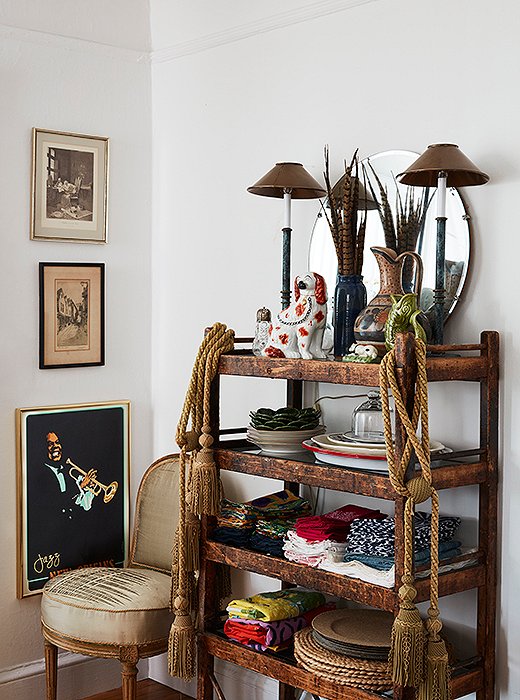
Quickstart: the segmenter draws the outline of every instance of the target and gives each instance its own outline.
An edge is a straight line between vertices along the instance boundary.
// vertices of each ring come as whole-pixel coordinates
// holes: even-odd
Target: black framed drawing
[[[40,324],[39,365],[40,369],[102,365],[105,361],[105,263],[55,263],[41,262],[39,266],[40,306]]]
[[[33,128],[33,139],[31,218],[31,239],[94,243],[105,243],[107,239],[108,161],[108,138],[103,137]]]
[[[128,401],[106,402],[16,409],[17,440],[18,548],[17,575],[17,593],[20,598],[41,592],[46,581],[64,571],[83,566],[124,566],[127,557],[130,432],[130,405]]]

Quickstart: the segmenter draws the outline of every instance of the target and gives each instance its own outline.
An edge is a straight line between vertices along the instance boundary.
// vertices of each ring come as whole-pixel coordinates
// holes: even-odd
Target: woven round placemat
[[[387,662],[362,660],[335,653],[320,646],[313,638],[312,628],[305,628],[296,634],[294,638],[294,654],[297,661],[302,667],[320,677],[342,685],[363,688],[378,691],[383,691],[392,687],[391,676]]]
[[[312,622],[312,627],[322,636],[333,641],[360,647],[361,646],[390,648],[391,631],[394,620],[392,613],[370,609],[340,609],[323,613],[315,617]]]

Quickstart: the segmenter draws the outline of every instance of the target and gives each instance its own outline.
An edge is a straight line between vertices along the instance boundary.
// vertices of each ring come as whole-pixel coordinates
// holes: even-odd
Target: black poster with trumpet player
[[[129,465],[129,401],[17,409],[18,485],[18,598],[40,592],[47,581],[62,572],[85,566],[123,566],[127,557]]]

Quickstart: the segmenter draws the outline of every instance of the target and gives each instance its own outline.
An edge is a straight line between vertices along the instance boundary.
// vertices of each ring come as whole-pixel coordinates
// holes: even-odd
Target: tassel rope
[[[189,609],[189,601],[187,595],[188,578],[186,568],[186,548],[185,539],[181,536],[178,540],[178,548],[179,556],[177,578],[178,582],[177,595],[170,603],[175,616],[169,635],[168,648],[168,667],[170,675],[178,677],[186,681],[191,679],[195,675],[196,667],[195,631]],[[179,485],[180,500],[179,511],[180,534],[184,527],[186,507],[184,496],[185,492],[186,464],[186,446],[182,446],[180,456]],[[172,575],[172,584],[175,579]],[[173,585],[171,598],[173,598]]]
[[[196,492],[195,503],[210,504],[215,514],[218,510],[221,491],[220,480],[211,455],[212,472],[210,476],[208,453],[213,440],[210,431],[210,388],[217,371],[220,355],[234,348],[234,332],[217,322],[204,337],[197,354],[176,433],[176,441],[180,448],[179,489],[179,524],[173,549],[174,555],[172,562],[172,584],[170,605],[175,617],[170,630],[168,648],[168,668],[170,675],[189,681],[196,673],[195,627],[190,613],[194,607],[194,589],[195,571],[199,564],[198,512],[207,512],[204,510],[195,512],[188,504],[188,492],[191,496]],[[204,462],[209,466],[205,471],[197,467],[193,455],[198,456],[199,444],[205,452]],[[200,474],[208,476],[205,481],[199,478]],[[190,420],[192,429],[187,430]],[[209,397],[205,401],[206,391]],[[187,475],[190,481],[188,489]],[[215,492],[218,499],[216,503]]]
[[[422,339],[415,338],[415,347],[417,366],[417,377],[412,416],[408,414],[397,381],[395,350],[391,350],[383,359],[380,370],[380,382],[386,446],[390,480],[394,489],[405,498],[404,528],[405,536],[404,569],[402,585],[399,589],[400,609],[393,626],[389,661],[391,665],[393,681],[396,685],[418,688],[420,700],[449,700],[449,677],[448,658],[444,642],[439,635],[442,628],[438,606],[438,540],[439,506],[438,494],[432,486],[430,459],[426,362],[426,345]],[[432,499],[430,605],[425,631],[420,614],[414,602],[416,595],[413,572],[413,514],[415,505],[428,499]],[[392,393],[396,409],[406,434],[406,439],[401,459],[397,463],[394,451],[389,402],[389,389]],[[406,473],[413,450],[419,461],[422,473],[406,482]],[[420,420],[421,436],[416,435]],[[425,660],[426,631],[428,635]]]
[[[211,384],[217,372],[220,355],[233,349],[234,343],[234,333],[223,326],[215,336],[207,355],[204,376],[199,378],[198,390],[202,392],[203,418],[202,433],[199,440],[202,449],[196,453],[192,469],[190,488],[190,508],[194,513],[214,516],[218,514],[222,495],[222,489],[219,476],[214,461],[212,448],[213,440],[211,433],[210,415],[211,395]]]

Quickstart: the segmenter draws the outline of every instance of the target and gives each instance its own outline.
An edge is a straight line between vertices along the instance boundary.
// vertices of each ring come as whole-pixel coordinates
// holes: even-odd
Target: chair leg
[[[56,700],[57,696],[57,646],[44,639],[45,670],[46,680],[46,700]]]
[[[137,667],[135,663],[127,662],[122,662],[122,700],[137,700]]]

